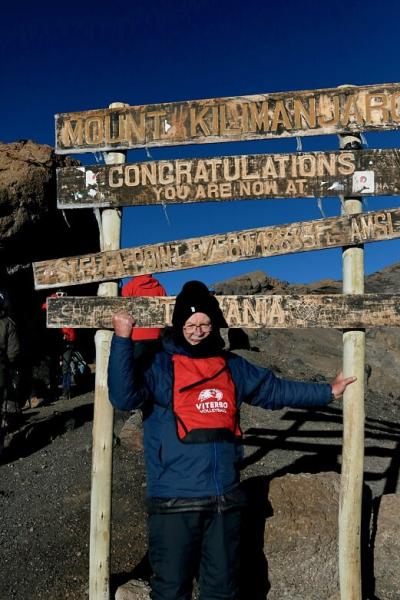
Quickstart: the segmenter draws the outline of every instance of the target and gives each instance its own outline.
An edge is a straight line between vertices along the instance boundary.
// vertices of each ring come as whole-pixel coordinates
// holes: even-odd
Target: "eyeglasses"
[[[192,324],[185,325],[183,328],[187,333],[193,333],[198,329],[202,332],[206,333],[211,331],[212,327],[212,323],[206,324],[203,323],[198,325]]]

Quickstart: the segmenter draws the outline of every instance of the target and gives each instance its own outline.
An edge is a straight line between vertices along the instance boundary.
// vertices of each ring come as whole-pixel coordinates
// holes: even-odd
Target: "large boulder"
[[[141,411],[139,410],[135,410],[124,423],[118,436],[120,444],[127,449],[134,452],[143,450],[143,431]]]
[[[115,596],[115,600],[150,600],[150,588],[147,583],[140,580],[131,580],[118,588]]]
[[[45,145],[38,145],[31,141],[22,141],[9,144],[0,144],[0,250],[13,247],[19,254],[23,252],[25,244],[17,244],[23,241],[25,235],[32,235],[34,228],[51,209],[52,200],[51,195],[54,191],[54,168],[56,163],[62,163],[55,157],[53,149]],[[8,253],[9,260],[13,261],[16,257]]]
[[[68,157],[58,157],[50,146],[38,144],[29,140],[0,145],[0,255],[9,275],[23,268],[29,268],[32,261],[88,252],[98,250],[98,237],[97,224],[91,210],[69,210],[64,213],[57,208],[56,183],[56,168],[79,163]]]

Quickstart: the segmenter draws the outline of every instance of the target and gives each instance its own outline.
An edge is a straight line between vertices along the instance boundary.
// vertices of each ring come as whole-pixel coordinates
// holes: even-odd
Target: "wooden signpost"
[[[140,274],[165,272],[250,259],[352,245],[400,238],[400,209],[393,209],[346,216],[294,223],[281,226],[263,227],[259,228],[131,248],[39,262],[33,264],[36,289],[65,286],[102,281]]]
[[[166,146],[195,143],[206,143],[313,135],[332,134],[349,131],[364,131],[400,128],[400,83],[356,87],[354,86],[307,91],[301,91],[178,102],[60,114],[56,115],[56,149],[58,154],[102,151],[157,146]]]
[[[344,329],[344,371],[351,376],[353,365],[351,354],[357,354],[360,328],[400,324],[400,296],[363,295],[362,244],[400,238],[400,209],[363,213],[358,195],[400,195],[400,150],[358,150],[359,142],[341,136],[341,151],[266,155],[251,155],[169,160],[124,164],[124,157],[109,157],[108,166],[74,167],[58,170],[58,207],[63,208],[108,207],[267,198],[343,196],[345,209],[340,217],[211,235],[120,250],[118,240],[102,246],[103,252],[40,262],[33,264],[36,289],[114,280],[127,276],[163,272],[327,248],[344,247],[344,295],[292,296],[227,296],[219,298],[228,326],[237,327],[324,327]],[[187,101],[141,106],[117,104],[105,109],[56,115],[56,153],[61,154],[124,150],[137,148],[345,133],[356,137],[358,132],[400,129],[400,83],[393,83]],[[99,345],[96,380],[97,424],[94,428],[94,455],[101,455],[100,470],[94,460],[93,489],[97,490],[92,507],[90,600],[109,600],[109,559],[110,503],[107,495],[111,485],[112,427],[105,375],[112,313],[123,307],[134,314],[141,327],[163,326],[171,320],[174,298],[115,298],[115,284],[111,283],[94,298],[49,298],[48,327],[90,327],[103,329],[96,334]],[[363,454],[362,435],[353,435],[346,425],[343,456],[341,511],[339,564],[342,600],[361,600],[360,537],[360,513],[360,503],[352,508],[346,498],[357,496],[362,476],[359,457]],[[345,398],[345,420],[351,425],[361,418],[352,404],[363,402],[363,361],[360,352],[359,381]],[[346,450],[346,439],[355,450],[354,455]],[[105,496],[104,508],[96,499]]]
[[[110,569],[112,486],[112,456],[114,425],[114,411],[109,401],[107,375],[108,361],[112,335],[110,331],[98,329],[95,335],[96,357],[95,392],[93,423],[91,498],[90,544],[89,567],[89,600],[109,600],[110,594]],[[121,216],[120,211],[113,209],[105,209],[99,214],[100,244],[101,250],[114,250],[120,247],[121,225]],[[97,292],[100,297],[118,297],[118,285],[114,281],[100,284]],[[120,164],[125,162],[126,156],[124,152],[109,152],[103,157],[108,164]],[[114,103],[109,106],[122,107],[123,103]]]
[[[400,326],[400,296],[380,294],[342,295],[267,295],[217,296],[228,327],[261,328],[337,328],[342,329],[366,327]],[[122,298],[100,297],[64,297],[62,298],[48,298],[47,327],[112,328],[112,315],[123,310],[135,316],[138,327],[162,327],[166,324],[170,325],[176,297],[126,297]]]
[[[126,206],[274,198],[308,198],[356,194],[371,195],[400,195],[400,149],[395,149],[377,150],[229,156],[201,159],[184,159],[155,161],[111,166],[69,167],[57,170],[57,186],[58,208],[76,208]]]
[[[343,397],[343,432],[338,524],[339,554],[339,573],[341,594],[344,599],[357,599],[362,597],[361,533],[362,525],[362,498],[364,463],[365,393],[365,328],[361,325],[343,332],[343,372],[345,376],[353,376],[357,378],[355,382],[345,390]],[[342,290],[345,295],[364,294],[364,246],[360,244],[352,247],[344,247],[342,251],[342,269],[343,275]],[[343,198],[342,207],[342,214],[359,214],[363,212],[362,198],[357,193]],[[344,148],[348,145],[361,147],[362,143],[359,134],[340,135],[340,147]]]

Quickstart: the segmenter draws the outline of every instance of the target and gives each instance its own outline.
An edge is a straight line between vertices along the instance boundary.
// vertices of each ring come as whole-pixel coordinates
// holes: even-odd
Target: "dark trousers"
[[[62,358],[62,388],[63,394],[70,394],[72,382],[71,363],[72,354],[73,348],[73,344],[66,344],[66,345],[63,351]]]
[[[200,592],[200,600],[236,600],[238,593],[239,552],[240,534],[240,510],[235,509],[221,513],[213,512],[191,512],[156,514],[149,516],[149,556],[153,574],[151,581],[151,600],[191,600],[193,579],[198,577]]]

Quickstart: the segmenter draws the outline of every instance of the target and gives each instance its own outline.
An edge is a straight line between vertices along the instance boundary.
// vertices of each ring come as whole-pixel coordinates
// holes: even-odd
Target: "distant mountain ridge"
[[[256,270],[239,276],[215,283],[213,286],[217,294],[227,295],[234,294],[283,294],[287,293],[300,294],[328,294],[341,293],[342,283],[340,280],[327,279],[319,280],[308,284],[296,283],[291,284],[289,282],[268,276],[264,271]],[[365,293],[375,293],[400,294],[400,262],[396,262],[375,273],[365,276]]]

